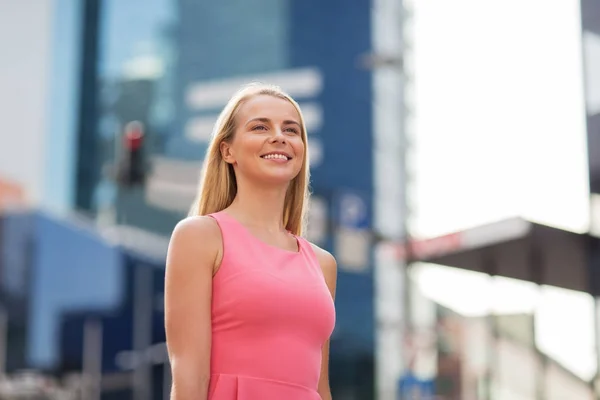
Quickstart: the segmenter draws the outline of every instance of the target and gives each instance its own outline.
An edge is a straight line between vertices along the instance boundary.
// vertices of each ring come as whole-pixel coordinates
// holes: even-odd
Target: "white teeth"
[[[279,154],[269,154],[264,156],[263,157],[263,158],[268,159],[280,159],[287,160],[287,158],[285,155]]]

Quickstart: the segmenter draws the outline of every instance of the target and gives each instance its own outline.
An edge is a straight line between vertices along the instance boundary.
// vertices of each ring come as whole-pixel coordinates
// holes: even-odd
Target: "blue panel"
[[[152,343],[160,343],[165,341],[163,304],[162,298],[164,289],[164,265],[159,263],[155,264],[149,264],[147,259],[139,258],[131,254],[123,254],[124,263],[121,272],[126,294],[117,307],[106,308],[101,312],[95,313],[88,309],[80,312],[64,314],[61,323],[61,353],[67,368],[76,369],[80,368],[84,324],[86,319],[91,315],[96,315],[103,323],[103,372],[108,373],[120,371],[120,367],[116,363],[117,354],[124,351],[131,351],[133,347],[134,289],[135,285],[134,275],[137,268],[151,268],[153,275],[153,283],[151,297],[146,301],[153,306],[153,313],[151,325],[146,328],[151,330]]]
[[[59,319],[62,314],[70,310],[114,308],[121,300],[122,293],[121,278],[121,259],[117,249],[110,247],[94,234],[84,229],[40,215],[35,222],[34,256],[32,262],[32,291],[29,320],[29,360],[33,366],[44,367],[51,366],[58,361],[58,345]]]

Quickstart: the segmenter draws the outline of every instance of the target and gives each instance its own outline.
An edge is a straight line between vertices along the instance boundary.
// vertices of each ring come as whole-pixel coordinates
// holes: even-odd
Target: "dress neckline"
[[[244,233],[256,242],[262,245],[267,248],[289,254],[296,255],[302,253],[302,242],[299,237],[288,231],[287,231],[295,240],[297,244],[297,250],[295,251],[283,248],[270,244],[259,238],[255,235],[244,225],[234,217],[225,211],[222,211],[218,213],[225,216],[228,219],[240,227],[240,229],[244,231]]]

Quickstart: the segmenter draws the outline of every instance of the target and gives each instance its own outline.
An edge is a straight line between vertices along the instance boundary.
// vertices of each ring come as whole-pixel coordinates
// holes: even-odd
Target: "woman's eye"
[[[298,129],[294,128],[287,128],[286,130],[289,132],[291,132],[295,134],[299,134],[299,133]]]
[[[252,130],[266,130],[266,127],[263,125],[258,125],[254,127],[253,126]]]

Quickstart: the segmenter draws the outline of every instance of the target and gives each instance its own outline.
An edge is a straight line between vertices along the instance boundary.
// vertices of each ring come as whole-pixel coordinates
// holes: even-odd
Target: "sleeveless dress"
[[[223,256],[221,266],[213,278],[212,316],[211,376],[208,394],[208,400],[321,400],[317,390],[321,367],[322,347],[332,333],[335,323],[334,303],[325,281],[318,259],[309,242],[297,236],[298,251],[290,251],[272,246],[254,236],[240,223],[224,211],[209,215],[220,225],[223,243]]]

